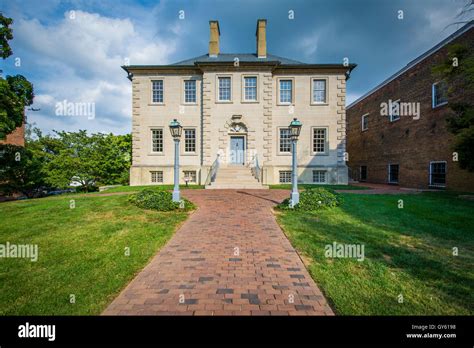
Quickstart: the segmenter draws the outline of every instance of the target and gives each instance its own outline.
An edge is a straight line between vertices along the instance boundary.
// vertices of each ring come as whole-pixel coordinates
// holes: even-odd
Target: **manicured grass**
[[[183,212],[160,213],[141,209],[132,205],[127,201],[128,195],[101,196],[77,195],[68,195],[31,200],[1,203],[0,208],[1,223],[0,228],[0,245],[8,242],[18,244],[37,244],[39,249],[39,260],[33,263],[29,259],[9,258],[0,259],[0,315],[81,315],[100,314],[113,299],[135,276],[170,238],[178,225],[186,219],[187,214]],[[71,294],[75,295],[76,301],[75,305],[69,302]],[[75,208],[70,209],[71,199],[75,200]],[[130,249],[130,256],[126,256],[126,248]]]
[[[340,207],[315,213],[279,212],[276,217],[292,243],[308,260],[310,273],[332,304],[337,314],[350,315],[474,315],[474,202],[461,199],[452,193],[435,192],[412,195],[373,195],[343,194],[345,203]],[[363,244],[365,248],[365,260],[360,262],[355,259],[325,257],[325,246],[334,242],[348,244]],[[453,247],[459,248],[459,256],[453,256]],[[403,199],[403,209],[398,208],[398,199]],[[403,303],[397,302],[400,293],[403,297]]]
[[[159,190],[162,189],[169,190],[173,190],[174,185],[144,185],[140,186],[123,186],[111,188],[101,192],[102,193],[126,192],[132,192],[139,191],[146,188],[149,189],[155,189]],[[204,185],[194,185],[189,184],[187,188],[186,185],[180,185],[180,189],[203,189]]]
[[[345,185],[329,185],[309,184],[298,184],[298,188],[300,189],[313,188],[323,188],[335,190],[362,190],[371,189],[368,187],[361,186]],[[270,190],[271,189],[286,189],[290,190],[293,186],[290,184],[279,184],[277,185],[269,185]]]

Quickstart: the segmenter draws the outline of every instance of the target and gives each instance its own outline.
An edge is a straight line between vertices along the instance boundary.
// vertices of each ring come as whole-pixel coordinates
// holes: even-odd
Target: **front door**
[[[232,136],[230,140],[230,162],[233,164],[244,164],[245,162],[245,148],[244,137],[242,136]]]

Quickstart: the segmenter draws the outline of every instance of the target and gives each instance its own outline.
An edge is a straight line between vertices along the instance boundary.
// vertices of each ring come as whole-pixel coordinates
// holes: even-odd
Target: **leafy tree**
[[[448,47],[448,52],[447,59],[432,68],[432,72],[437,78],[445,80],[448,84],[448,95],[452,101],[448,104],[453,112],[453,115],[447,118],[447,126],[449,131],[455,135],[455,140],[453,150],[458,153],[459,166],[470,171],[474,171],[474,100],[456,101],[457,95],[467,93],[474,90],[474,54],[472,49],[461,44],[453,44]]]
[[[7,79],[0,78],[0,139],[5,137],[8,134],[12,132],[23,124],[24,118],[24,107],[32,104],[34,96],[33,87],[31,83],[22,75],[18,75],[14,76],[7,76]]]
[[[6,135],[12,132],[23,124],[24,120],[24,107],[32,104],[34,96],[33,87],[31,83],[22,75],[8,76],[6,78],[0,77],[0,139],[4,139]],[[14,20],[4,16],[0,12],[0,35],[1,57],[5,59],[13,54],[8,41],[14,38],[10,26]]]
[[[46,180],[50,185],[60,188],[68,188],[72,182],[78,183],[85,191],[95,190],[97,186],[107,184],[125,184],[128,180],[128,172],[130,165],[131,135],[95,134],[88,136],[84,129],[78,132],[56,132],[56,138],[46,137],[42,140],[46,157],[45,175],[47,175]]]
[[[12,29],[10,27],[13,21],[11,18],[5,17],[0,11],[0,39],[1,53],[0,55],[4,60],[12,54],[12,51],[9,45],[8,41],[12,39],[13,39]]]
[[[4,194],[8,195],[16,192],[20,192],[28,196],[32,196],[35,189],[45,185],[42,173],[42,167],[43,167],[41,159],[35,156],[33,152],[28,148],[9,144],[0,145],[0,169],[0,191]]]

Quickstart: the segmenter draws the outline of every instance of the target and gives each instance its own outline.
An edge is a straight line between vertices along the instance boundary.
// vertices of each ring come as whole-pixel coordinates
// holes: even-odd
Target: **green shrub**
[[[295,205],[294,210],[307,211],[315,211],[321,209],[331,208],[336,207],[342,204],[343,202],[342,196],[333,191],[327,189],[321,188],[310,188],[305,190],[300,193],[300,200],[299,204]],[[291,209],[289,205],[289,198],[287,198],[277,206],[278,209],[287,210]]]
[[[137,193],[129,196],[129,202],[141,208],[154,210],[161,211],[171,211],[175,210],[188,211],[194,209],[195,205],[187,199],[181,198],[184,203],[180,209],[180,203],[172,201],[172,193],[168,191],[162,190],[145,189]]]

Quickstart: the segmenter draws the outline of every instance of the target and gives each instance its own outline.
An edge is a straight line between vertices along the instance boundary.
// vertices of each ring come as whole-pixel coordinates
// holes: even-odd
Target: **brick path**
[[[288,190],[187,190],[182,193],[198,205],[199,209],[193,213],[167,244],[110,305],[102,314],[109,315],[314,315],[334,315],[322,294],[308,273],[299,257],[279,227],[270,209],[275,203],[288,195]]]

